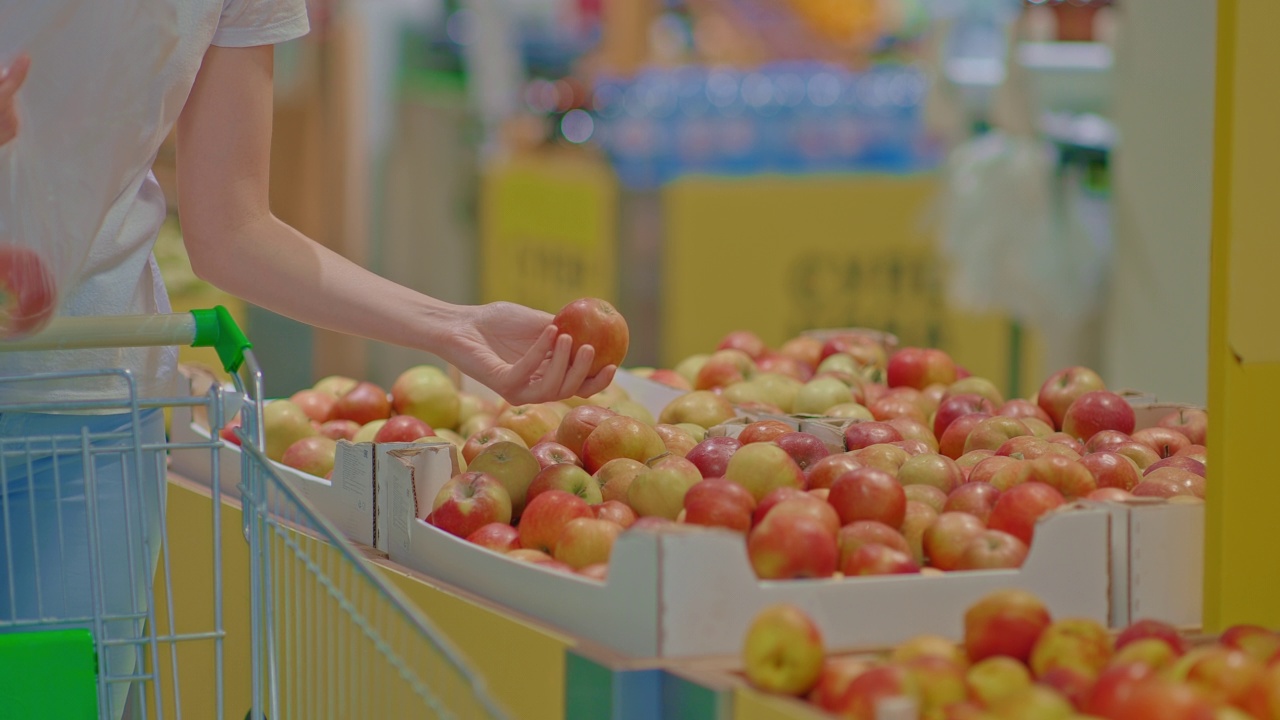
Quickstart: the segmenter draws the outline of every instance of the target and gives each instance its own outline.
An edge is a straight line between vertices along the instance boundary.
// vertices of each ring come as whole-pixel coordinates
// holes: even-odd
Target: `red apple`
[[[995,408],[991,401],[984,397],[974,394],[960,394],[951,396],[943,400],[934,415],[933,429],[935,436],[940,438],[944,433],[947,427],[955,420],[965,415],[981,412],[990,415],[996,414]]]
[[[868,404],[868,408],[877,421],[887,422],[896,419],[908,419],[922,424],[928,421],[927,413],[919,407],[915,401],[893,395],[889,395]]]
[[[787,487],[783,486],[772,490],[754,504],[751,518],[753,526],[759,524],[770,511],[778,504],[786,500],[795,499],[806,499],[813,498],[806,491],[796,487]]]
[[[788,432],[775,437],[774,442],[791,456],[802,471],[806,471],[816,463],[830,454],[829,450],[822,440],[814,434],[806,432]]]
[[[841,526],[839,520],[835,512],[829,504],[805,493],[800,497],[786,498],[774,504],[755,524],[766,524],[783,515],[794,514],[806,515],[815,518],[828,529],[834,540]]]
[[[608,500],[596,505],[592,506],[594,516],[598,519],[611,521],[624,529],[631,527],[638,519],[634,510],[624,503],[616,500]]]
[[[0,241],[0,339],[13,339],[32,334],[43,328],[54,315],[58,300],[58,290],[55,278],[40,252],[26,247]]]
[[[1141,481],[1141,475],[1136,464],[1129,458],[1113,452],[1103,451],[1088,454],[1082,457],[1080,462],[1093,476],[1098,488],[1114,488],[1129,492]]]
[[[1150,679],[1136,684],[1131,691],[1111,708],[1111,713],[1105,716],[1109,719],[1138,720],[1212,720],[1216,717],[1212,704],[1190,687],[1161,679]]]
[[[1025,560],[1029,551],[1027,545],[1017,538],[1007,533],[997,530],[986,529],[979,533],[966,544],[956,564],[955,570],[1015,569],[1020,567]]]
[[[877,711],[883,701],[914,695],[916,690],[913,680],[906,669],[897,665],[889,664],[871,668],[858,675],[849,685],[844,697],[835,710],[839,717],[854,720],[877,720],[880,716]]]
[[[907,450],[895,444],[876,444],[854,452],[854,456],[863,467],[878,469],[888,473],[895,478],[902,467],[911,457]]]
[[[406,415],[397,415],[387,420],[374,436],[374,443],[404,443],[413,442],[421,438],[435,436],[434,430],[423,421],[415,417]]]
[[[1191,457],[1180,455],[1167,457],[1160,460],[1147,467],[1143,475],[1149,475],[1155,471],[1165,467],[1172,467],[1184,470],[1205,478],[1207,470],[1205,464]]]
[[[1068,500],[1084,497],[1097,488],[1096,480],[1088,468],[1076,460],[1058,454],[1050,454],[1027,462],[1029,480],[1042,482],[1056,489]]]
[[[923,540],[925,553],[931,566],[944,570],[956,570],[968,544],[986,530],[985,524],[975,516],[964,512],[943,512],[925,532]]]
[[[526,492],[526,503],[531,502],[537,495],[550,490],[561,490],[576,495],[591,505],[600,504],[603,500],[600,486],[593,476],[580,467],[568,464],[557,464],[541,469],[529,485]]]
[[[520,548],[519,533],[515,527],[505,522],[494,522],[483,525],[465,538],[469,542],[502,553],[506,553]]]
[[[1067,667],[1054,667],[1039,676],[1037,680],[1039,684],[1054,691],[1068,702],[1071,707],[1078,709],[1086,702],[1093,688],[1094,678],[1076,669]]]
[[[1032,434],[1025,424],[1017,419],[1004,416],[994,416],[983,420],[973,427],[964,444],[963,452],[969,452],[976,449],[988,449],[997,450],[1011,438]]]
[[[806,473],[809,489],[815,489],[829,488],[839,476],[850,470],[863,466],[852,452],[834,454],[823,458],[812,465]]]
[[[805,336],[799,336],[785,341],[778,349],[779,354],[790,357],[811,368],[816,368],[823,358],[823,341],[813,337]]]
[[[983,460],[995,455],[994,451],[985,449],[980,449],[962,455],[958,458],[956,458],[956,462],[962,471],[966,482],[969,481],[970,474],[972,469]]]
[[[1094,716],[1111,719],[1122,718],[1127,716],[1118,714],[1139,685],[1151,680],[1155,675],[1155,670],[1146,664],[1138,663],[1120,663],[1107,668],[1101,672],[1080,710]]]
[[[1133,441],[1128,441],[1109,446],[1106,451],[1117,453],[1133,460],[1140,470],[1144,470],[1162,458],[1153,448],[1147,445]]]
[[[969,483],[992,484],[997,474],[1006,475],[1009,471],[1004,469],[1026,462],[1011,457],[995,455],[976,464],[970,472],[968,479]],[[999,487],[1004,487],[1004,483]]]
[[[318,477],[325,477],[333,470],[337,447],[336,442],[326,437],[321,436],[303,437],[291,444],[285,451],[281,459],[282,464],[308,474]]]
[[[1200,692],[1202,696],[1218,706],[1226,705],[1243,706],[1253,686],[1264,678],[1264,665],[1240,650],[1219,645],[1210,645],[1194,648],[1173,664],[1168,673],[1169,679],[1183,682]]]
[[[775,420],[765,420],[751,423],[744,427],[738,435],[738,441],[744,445],[759,442],[772,442],[779,436],[793,431],[796,429],[787,423]]]
[[[964,476],[956,461],[941,454],[929,453],[917,455],[908,459],[899,469],[897,479],[904,486],[919,484],[934,487],[945,493],[949,493],[964,482]]]
[[[724,477],[745,487],[758,501],[774,489],[781,487],[792,487],[804,489],[806,480],[803,472],[787,452],[777,445],[769,443],[756,443],[743,446],[733,454],[726,467]]]
[[[1264,670],[1264,675],[1250,688],[1241,704],[1251,717],[1260,720],[1280,720],[1280,664],[1273,663]]]
[[[569,449],[576,456],[581,457],[582,445],[590,433],[605,419],[618,415],[614,411],[604,407],[588,404],[584,404],[571,409],[560,422],[556,429],[556,442]]]
[[[241,427],[239,417],[237,417],[226,423],[219,431],[219,436],[223,441],[235,446],[241,446],[240,437],[235,433]],[[345,438],[335,438],[325,432],[323,424],[319,432],[323,436],[334,440],[341,439],[350,439],[349,437]],[[359,426],[352,423],[358,431]]]
[[[820,709],[830,712],[837,712],[845,701],[849,687],[853,680],[864,672],[876,666],[872,660],[856,656],[829,656],[825,661],[817,683],[807,699]]]
[[[997,501],[988,520],[989,528],[1006,532],[1016,537],[1026,544],[1031,545],[1036,522],[1043,515],[1065,503],[1062,494],[1051,486],[1037,482],[1025,482],[1003,491]]]
[[[723,477],[731,457],[741,446],[740,441],[735,438],[726,436],[711,436],[698,443],[684,456],[697,467],[704,478]]]
[[[965,449],[966,441],[973,430],[980,424],[992,416],[986,413],[972,413],[960,417],[950,423],[939,439],[939,453],[951,458],[956,459],[967,453]],[[993,451],[997,448],[993,447],[989,450]]]
[[[560,490],[550,490],[540,494],[527,504],[521,517],[518,528],[522,547],[539,550],[554,556],[556,545],[562,531],[569,522],[578,518],[593,518],[593,513],[589,504],[579,496]]]
[[[1103,430],[1096,433],[1084,443],[1084,452],[1087,454],[1109,450],[1118,444],[1133,441],[1129,434],[1115,430]]]
[[[562,420],[550,406],[539,404],[525,404],[506,408],[497,416],[496,425],[510,429],[522,438],[528,447],[533,447],[555,431]]]
[[[577,570],[593,565],[607,564],[615,541],[624,528],[611,521],[589,517],[579,517],[566,523],[555,544],[553,558]]]
[[[1256,625],[1242,624],[1237,624],[1226,629],[1220,637],[1219,642],[1224,646],[1241,650],[1245,652],[1260,663],[1273,664],[1274,659],[1280,651],[1280,633]]]
[[[327,437],[333,440],[346,440],[351,441],[355,437],[361,426],[356,422],[348,420],[331,420],[322,424],[319,429],[320,435]]]
[[[1160,458],[1167,458],[1175,455],[1181,450],[1192,445],[1191,441],[1183,434],[1176,430],[1164,427],[1150,427],[1132,433],[1133,441],[1149,447],[1155,451]]]
[[[1174,456],[1181,456],[1190,457],[1197,460],[1202,463],[1207,463],[1207,452],[1205,446],[1201,445],[1192,445],[1178,451]]]
[[[510,523],[512,516],[512,505],[510,496],[505,487],[497,479],[483,472],[465,472],[451,479],[444,484],[434,499],[429,522],[442,530],[462,538],[468,537],[486,525],[493,523]]]
[[[837,540],[839,551],[839,561],[841,566],[853,552],[865,544],[880,544],[906,554],[911,554],[911,547],[903,534],[896,529],[878,521],[856,521],[842,527],[837,534]]]
[[[629,492],[629,488],[635,477],[649,468],[643,463],[627,458],[618,458],[607,463],[593,475],[597,482],[601,486],[602,498],[605,502],[613,500],[625,503]]]
[[[873,445],[900,441],[904,439],[897,429],[887,423],[879,422],[854,422],[845,429],[844,434],[846,448],[851,451],[861,449]]]
[[[933,383],[949,385],[958,379],[956,365],[949,355],[940,350],[929,348],[912,348],[908,347],[895,352],[889,360],[887,368],[887,384],[891,387],[905,386],[922,389]]]
[[[862,545],[855,551],[846,557],[840,567],[842,573],[847,576],[909,574],[919,573],[920,568],[911,555],[879,544],[869,543]]]
[[[829,577],[836,571],[838,555],[836,539],[821,521],[809,515],[791,513],[776,516],[752,529],[748,536],[748,554],[756,575],[762,579],[780,579]]]
[[[900,527],[905,516],[906,506],[906,497],[902,487],[890,474],[877,469],[864,467],[850,471],[837,479],[830,488],[829,502],[835,509],[843,525],[862,520],[874,520],[895,528]]]
[[[668,452],[683,457],[687,456],[688,452],[700,442],[687,430],[678,426],[669,424],[657,424],[653,428],[662,440]]]
[[[469,464],[485,450],[495,444],[502,442],[510,442],[522,447],[526,447],[524,440],[512,430],[506,428],[493,427],[480,431],[467,438],[461,451],[463,459]]]
[[[938,440],[928,425],[904,418],[896,418],[887,422],[900,432],[903,438],[903,443],[915,442],[924,446],[927,452],[938,452]]]
[[[1029,418],[1036,419],[1053,426],[1054,422],[1051,416],[1035,403],[1024,399],[1011,399],[1002,404],[993,414],[1021,419]]]
[[[370,382],[362,382],[336,400],[331,419],[342,419],[351,420],[364,425],[377,420],[390,418],[392,413],[391,402],[385,390]]]
[[[1007,656],[1025,663],[1030,659],[1033,649],[1041,634],[1051,623],[1050,613],[1042,601],[1034,595],[1024,590],[1006,589],[988,594],[967,610],[964,615],[964,645],[970,660],[976,662],[995,656]]]
[[[1135,424],[1135,414],[1132,406],[1120,395],[1104,390],[1097,390],[1083,393],[1068,407],[1061,421],[1061,429],[1070,435],[1086,442],[1096,433],[1106,430],[1111,430],[1126,433],[1133,433]]]
[[[679,396],[666,405],[659,414],[658,421],[665,424],[691,423],[708,429],[726,421],[735,416],[733,405],[721,395],[708,391],[695,391]]]
[[[733,349],[742,351],[753,359],[758,359],[764,355],[768,348],[764,341],[755,333],[747,330],[738,330],[728,333],[720,342],[715,349],[720,350]]]
[[[304,389],[293,394],[289,399],[314,421],[322,424],[331,420],[337,400],[333,395],[311,389]]]
[[[1204,410],[1191,408],[1183,408],[1178,410],[1171,412],[1158,420],[1157,425],[1161,427],[1169,428],[1180,432],[1186,436],[1193,445],[1204,445],[1206,441],[1208,419],[1207,414]]]
[[[1055,621],[1041,633],[1032,652],[1029,663],[1034,675],[1039,679],[1054,668],[1067,668],[1078,671],[1091,681],[1098,676],[1107,665],[1113,653],[1112,639],[1107,628],[1099,622],[1084,618],[1066,618]]]
[[[717,350],[711,354],[699,370],[694,382],[695,390],[713,390],[719,388],[724,388],[752,377],[756,370],[755,362],[745,353],[737,349]]]
[[[757,614],[748,628],[743,643],[742,660],[747,679],[755,687],[766,692],[799,696],[809,692],[818,682],[823,670],[825,652],[820,631],[811,618],[801,609],[792,605],[779,604],[767,607]]]
[[[1166,643],[1178,656],[1186,652],[1186,644],[1176,627],[1166,622],[1150,619],[1141,619],[1132,623],[1118,634],[1115,641],[1115,649],[1119,650],[1138,640],[1154,638]]]
[[[1100,488],[1088,494],[1084,499],[1097,502],[1123,502],[1131,499],[1135,496],[1129,491],[1113,487],[1107,487],[1105,488]]]
[[[600,469],[608,461],[619,458],[628,458],[642,462],[646,462],[666,452],[665,445],[653,428],[639,421],[629,417],[619,415],[602,420],[584,441],[581,457],[587,470],[593,473]]]
[[[692,391],[693,387],[691,383],[681,375],[673,370],[660,368],[653,371],[650,375],[648,379],[654,382],[662,384],[679,390],[688,391]]]
[[[911,484],[903,487],[908,503],[915,502],[928,506],[937,513],[942,513],[949,495],[932,485]]]
[[[1049,453],[1050,443],[1040,438],[1030,435],[1011,438],[994,451],[997,456],[1004,456],[1024,460],[1032,460]]]
[[[1179,494],[1188,494],[1200,498],[1205,498],[1205,478],[1193,472],[1177,467],[1165,467],[1144,473],[1143,482],[1138,485],[1148,482],[1155,483],[1169,483],[1180,489]],[[1134,492],[1138,495],[1136,486]]]
[[[576,354],[582,345],[590,345],[595,352],[588,374],[592,377],[608,366],[619,366],[625,358],[629,345],[629,330],[626,321],[609,302],[598,298],[583,298],[574,301],[563,307],[552,321],[560,332],[573,338],[572,352]]]
[[[541,468],[545,469],[553,465],[562,464],[575,465],[581,467],[582,463],[576,454],[558,442],[548,441],[535,444],[530,451],[538,461]]]
[[[1077,459],[1085,453],[1084,444],[1068,434],[1059,432],[1055,432],[1044,436],[1043,439],[1050,444],[1048,451],[1063,454],[1073,459]]]
[[[991,513],[1000,495],[999,489],[987,483],[970,482],[960,486],[949,494],[947,502],[944,506],[944,512],[964,512],[974,515],[984,522],[988,522]]]
[[[1038,404],[1050,417],[1055,428],[1061,428],[1068,408],[1077,398],[1091,391],[1104,390],[1105,386],[1100,376],[1092,370],[1084,367],[1074,366],[1059,371],[1050,376],[1040,388],[1037,398]]]
[[[778,353],[767,353],[757,360],[757,370],[761,373],[769,373],[784,376],[803,383],[811,379],[814,374],[814,367],[803,363],[797,359]]]
[[[708,478],[696,483],[684,496],[685,523],[706,526],[723,527],[745,533],[750,529],[753,523],[752,514],[756,504],[753,496],[742,486],[722,478]]]

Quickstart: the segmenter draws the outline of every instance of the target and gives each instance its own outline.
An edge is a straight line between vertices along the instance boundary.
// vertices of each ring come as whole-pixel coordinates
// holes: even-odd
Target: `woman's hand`
[[[29,57],[21,54],[12,64],[4,68],[0,68],[0,146],[5,145],[16,137],[19,124],[16,103],[16,93],[25,81],[30,65]]]
[[[587,374],[594,357],[594,349],[586,345],[573,354],[571,336],[556,333],[550,314],[512,303],[498,302],[464,309],[451,340],[450,361],[464,373],[496,391],[514,405],[552,401],[575,396],[587,397],[605,389],[612,381],[616,367],[608,366],[591,378]]]

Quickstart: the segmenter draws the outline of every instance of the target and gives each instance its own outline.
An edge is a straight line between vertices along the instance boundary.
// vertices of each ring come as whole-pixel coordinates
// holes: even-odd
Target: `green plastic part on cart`
[[[98,720],[97,687],[97,655],[90,631],[82,629],[0,634],[0,715],[7,718],[57,718],[61,720]]]
[[[238,371],[244,360],[244,351],[251,349],[252,345],[226,308],[221,305],[211,309],[200,309],[191,311],[196,323],[196,332],[192,347],[214,347],[226,370],[233,373]]]

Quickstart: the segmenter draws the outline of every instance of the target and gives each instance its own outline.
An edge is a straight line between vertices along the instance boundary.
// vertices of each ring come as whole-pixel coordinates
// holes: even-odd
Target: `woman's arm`
[[[594,350],[585,346],[571,358],[571,338],[555,331],[549,314],[508,303],[473,306],[454,305],[420,294],[377,276],[316,243],[271,215],[268,200],[272,107],[273,50],[269,47],[241,48],[210,47],[178,122],[178,192],[184,239],[195,273],[218,287],[272,311],[314,326],[433,352],[517,404],[597,393],[612,381],[613,367],[587,378]]]

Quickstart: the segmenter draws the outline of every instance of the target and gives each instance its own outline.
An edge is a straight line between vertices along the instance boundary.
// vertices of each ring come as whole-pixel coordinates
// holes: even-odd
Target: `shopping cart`
[[[0,407],[0,701],[2,718],[236,718],[279,718],[506,717],[462,655],[324,519],[280,478],[262,451],[262,377],[247,340],[223,308],[162,316],[58,319],[33,339],[0,343],[0,352],[184,345],[215,347],[234,384],[234,391],[217,384],[201,397],[139,398],[135,378],[120,369],[0,378],[1,396],[21,399]],[[218,434],[205,443],[175,443],[146,437],[166,408],[186,405],[219,429],[236,410],[240,411],[242,529],[248,544],[250,637],[229,637],[226,613],[242,611],[246,598],[225,596]],[[187,579],[191,571],[169,562],[175,541],[188,545],[190,528],[171,538],[167,530],[165,456],[170,450],[207,451],[211,462],[210,613],[175,605],[174,570]],[[23,434],[53,414],[96,414],[78,433]],[[58,388],[81,394],[87,387],[93,393],[79,401],[41,399]],[[103,416],[129,421],[109,428]]]

